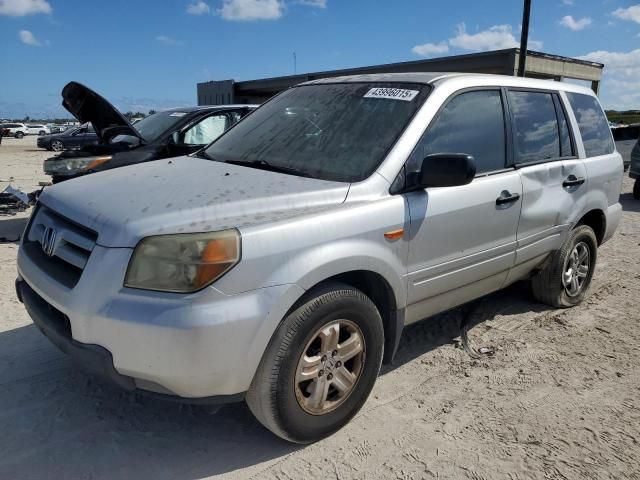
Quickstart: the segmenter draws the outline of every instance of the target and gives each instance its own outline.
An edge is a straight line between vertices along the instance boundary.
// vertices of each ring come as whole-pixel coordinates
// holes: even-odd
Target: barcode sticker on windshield
[[[364,98],[379,98],[397,100],[408,101],[412,101],[420,91],[414,90],[391,88],[371,88],[364,96]]]

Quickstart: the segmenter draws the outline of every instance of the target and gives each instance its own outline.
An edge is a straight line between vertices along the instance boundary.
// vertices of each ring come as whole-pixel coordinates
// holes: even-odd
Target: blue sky
[[[402,61],[510,47],[519,41],[522,2],[515,0],[456,0],[447,2],[418,0],[373,1],[369,0],[135,0],[86,1],[72,0],[0,0],[0,43],[2,47],[2,86],[0,90],[0,117],[62,114],[59,92],[68,80],[80,81],[100,92],[123,110],[159,108],[196,103],[196,82],[214,79],[250,79],[293,73],[293,50],[297,53],[298,73],[312,71]],[[582,57],[607,64],[601,98],[606,108],[640,108],[640,3],[617,0],[533,0],[529,48],[561,55]]]

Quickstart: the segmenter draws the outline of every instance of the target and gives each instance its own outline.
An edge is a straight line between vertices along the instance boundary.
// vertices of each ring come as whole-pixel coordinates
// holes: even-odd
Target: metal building
[[[237,82],[233,80],[215,80],[197,84],[198,105],[261,103],[283,90],[292,86],[309,80],[355,74],[413,72],[463,72],[514,75],[517,71],[520,52],[518,48],[507,49],[478,53],[371,66],[285,76]],[[538,52],[527,51],[526,68],[526,77],[557,80],[572,79],[590,82],[593,90],[598,93],[602,75],[603,64]]]

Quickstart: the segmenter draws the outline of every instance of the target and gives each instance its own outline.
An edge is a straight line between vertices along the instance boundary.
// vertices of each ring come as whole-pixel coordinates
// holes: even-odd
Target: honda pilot
[[[246,401],[257,420],[277,435],[292,442],[309,443],[329,435],[344,426],[365,403],[383,363],[392,361],[405,326],[501,289],[514,282],[529,279],[535,299],[557,309],[575,306],[584,301],[596,267],[598,248],[614,234],[622,213],[619,198],[624,169],[602,109],[593,91],[572,84],[504,76],[465,74],[406,73],[341,77],[307,82],[275,96],[198,153],[105,171],[44,190],[28,224],[18,254],[17,293],[35,323],[50,340],[84,366],[127,390],[196,403]]]

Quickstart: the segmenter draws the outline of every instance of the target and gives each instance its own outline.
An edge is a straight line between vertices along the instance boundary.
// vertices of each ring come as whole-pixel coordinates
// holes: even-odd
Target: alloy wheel
[[[319,328],[312,336],[305,348],[298,363],[295,378],[295,392],[298,403],[305,412],[314,415],[323,415],[336,409],[346,400],[354,389],[360,377],[363,370],[366,352],[364,338],[361,330],[354,322],[342,319],[333,321]]]
[[[563,284],[566,292],[570,297],[574,297],[580,294],[584,287],[586,281],[588,277],[591,266],[590,262],[591,258],[589,247],[585,242],[581,242],[575,245],[575,246],[565,263],[565,267],[563,275]]]

